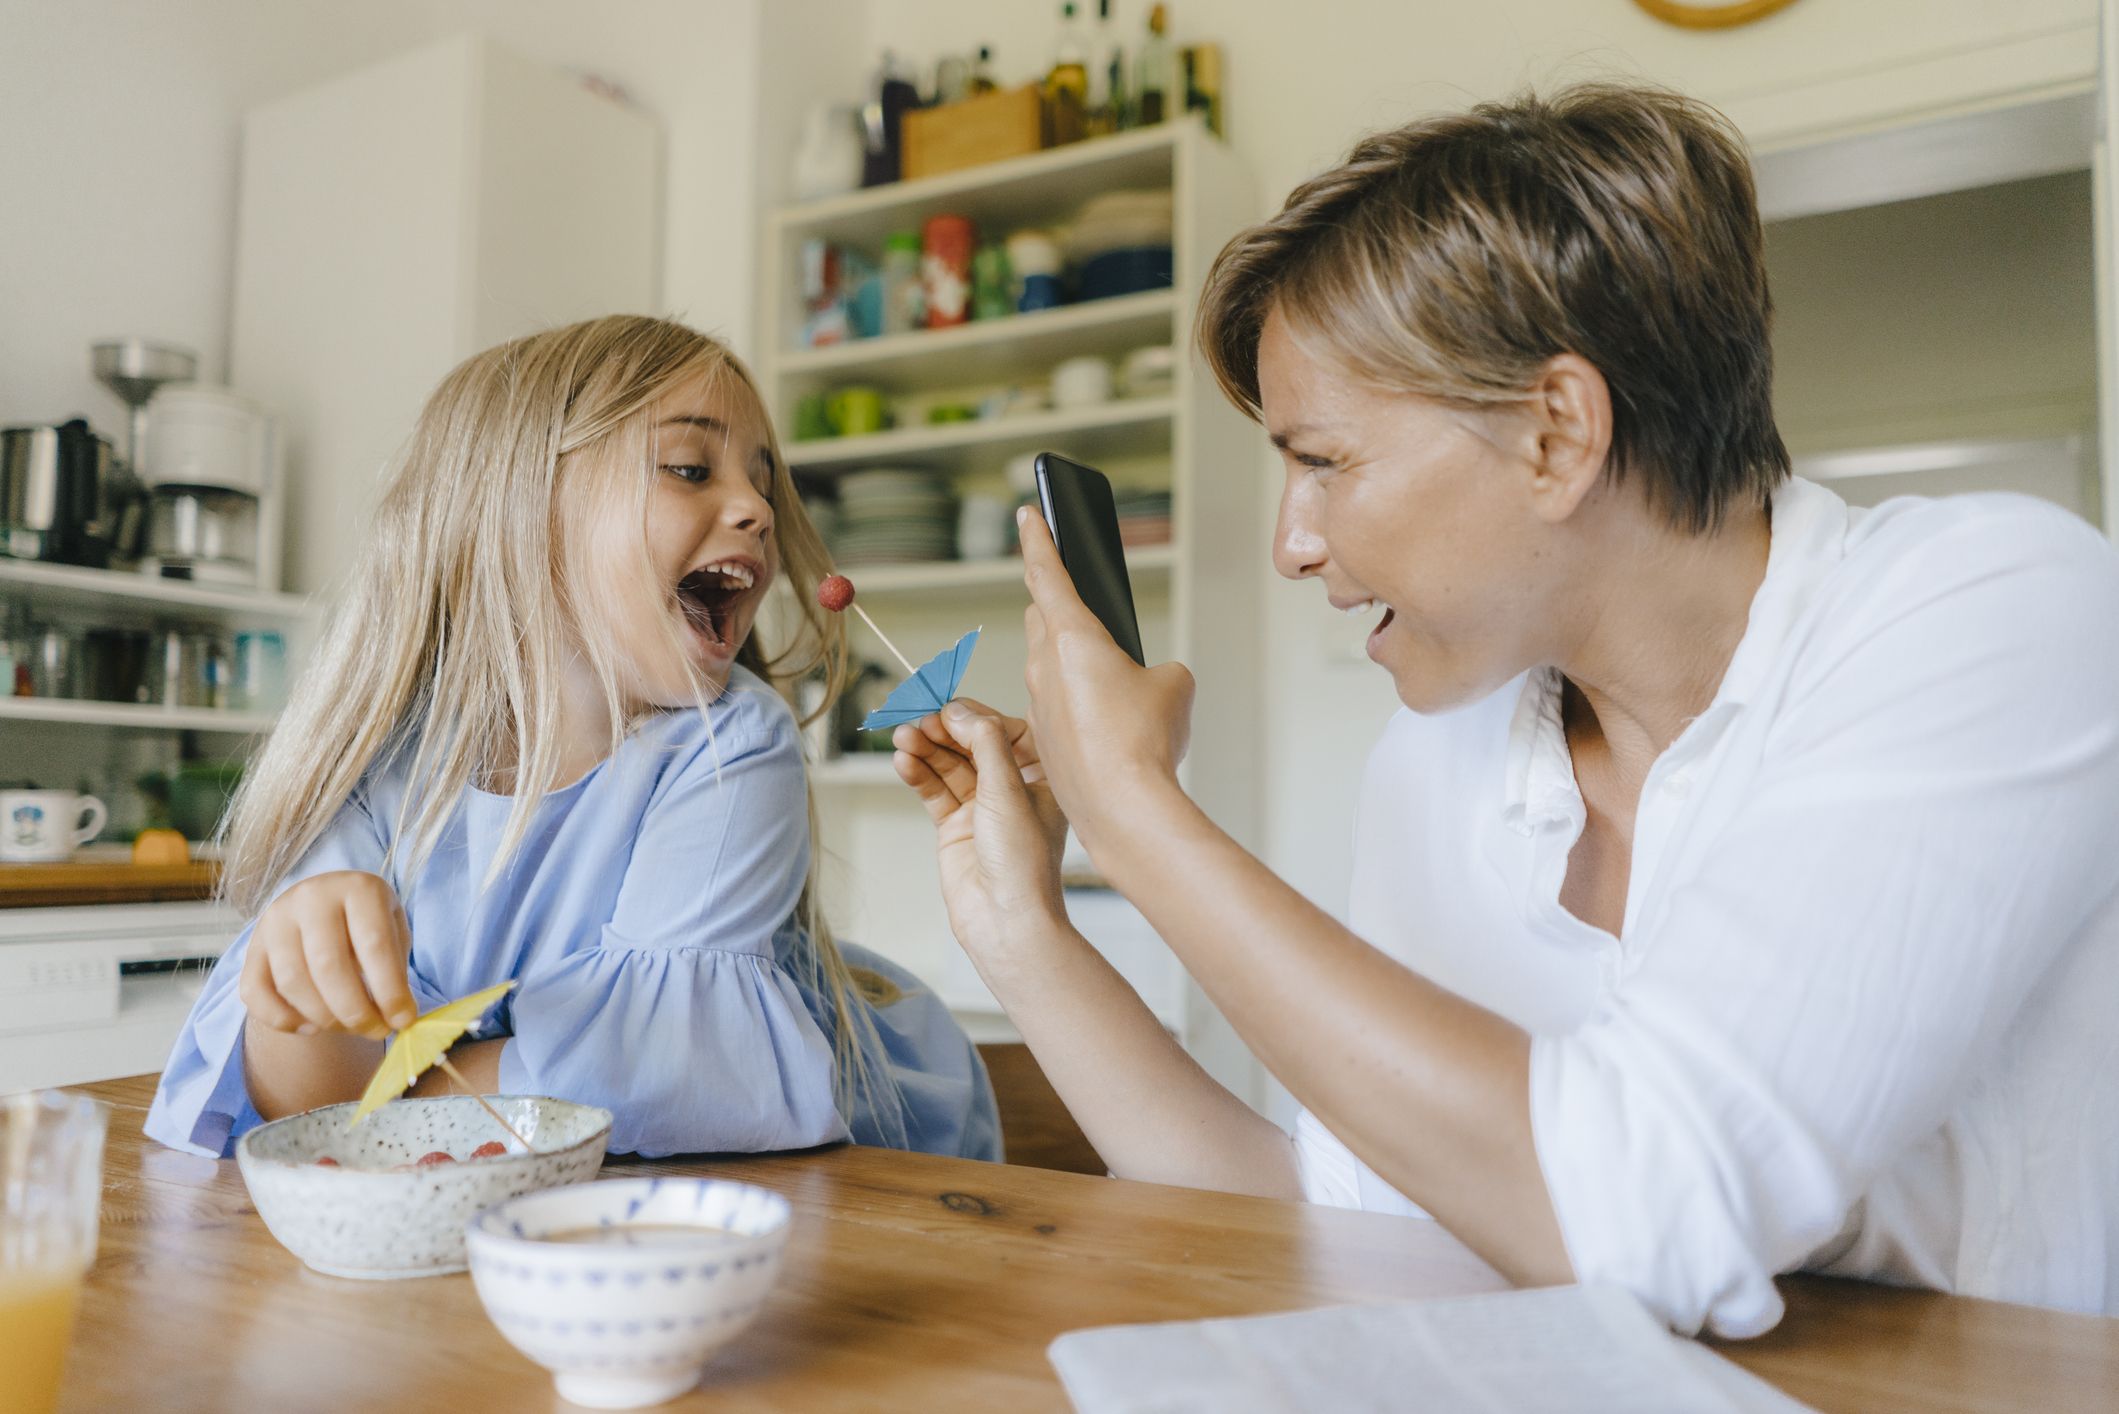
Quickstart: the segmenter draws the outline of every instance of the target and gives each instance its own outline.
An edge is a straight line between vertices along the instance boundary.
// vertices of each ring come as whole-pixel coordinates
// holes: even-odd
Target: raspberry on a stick
[[[829,612],[840,613],[850,607],[900,663],[904,666],[908,675],[916,675],[918,670],[877,625],[864,609],[855,603],[855,590],[851,581],[842,574],[833,573],[820,581],[816,593],[818,604]]]

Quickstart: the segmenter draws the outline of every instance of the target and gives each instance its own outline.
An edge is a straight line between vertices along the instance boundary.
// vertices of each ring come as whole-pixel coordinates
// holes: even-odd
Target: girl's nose
[[[1273,563],[1278,573],[1292,581],[1317,575],[1328,557],[1323,537],[1314,529],[1312,500],[1314,494],[1306,477],[1291,478],[1280,499],[1272,550]]]
[[[772,524],[772,511],[769,501],[753,487],[747,485],[733,491],[723,504],[721,516],[725,524],[743,533],[763,535],[770,531]]]

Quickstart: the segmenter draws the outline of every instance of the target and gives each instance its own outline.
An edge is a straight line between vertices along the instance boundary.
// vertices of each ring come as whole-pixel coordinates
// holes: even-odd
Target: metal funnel
[[[132,339],[101,342],[92,346],[92,368],[96,377],[131,409],[126,461],[136,476],[140,473],[139,460],[146,438],[146,404],[162,384],[195,379],[199,358],[194,351],[175,345]]]

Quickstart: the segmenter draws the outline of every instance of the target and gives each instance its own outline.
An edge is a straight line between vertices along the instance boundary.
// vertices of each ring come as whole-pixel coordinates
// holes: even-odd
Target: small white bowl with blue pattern
[[[465,1271],[464,1225],[477,1211],[520,1194],[589,1180],[601,1166],[613,1120],[610,1110],[547,1097],[495,1096],[488,1100],[532,1144],[525,1153],[470,1096],[393,1100],[349,1130],[354,1103],[324,1107],[257,1126],[239,1140],[235,1155],[254,1205],[274,1237],[311,1268],[333,1276],[379,1279],[425,1276]],[[448,1152],[461,1162],[392,1171],[435,1151]],[[504,1156],[467,1159],[480,1144],[496,1139],[507,1145]]]
[[[466,1233],[472,1280],[490,1318],[516,1349],[554,1373],[559,1395],[577,1405],[604,1409],[637,1408],[673,1399],[695,1386],[711,1356],[751,1324],[779,1276],[791,1215],[787,1200],[768,1190],[727,1180],[663,1177],[602,1181],[515,1198],[476,1216]]]

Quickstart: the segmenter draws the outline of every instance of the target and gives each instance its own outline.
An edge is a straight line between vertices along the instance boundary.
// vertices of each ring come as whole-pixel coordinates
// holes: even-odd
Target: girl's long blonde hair
[[[382,497],[370,540],[279,725],[247,769],[226,824],[222,895],[251,917],[324,833],[370,773],[409,755],[408,777],[384,870],[400,890],[422,870],[469,786],[508,787],[513,799],[488,885],[523,841],[540,798],[561,784],[561,675],[580,661],[602,688],[614,750],[654,709],[625,701],[626,669],[597,625],[609,623],[628,583],[675,601],[649,560],[643,528],[656,460],[652,409],[661,397],[693,380],[739,390],[757,404],[772,457],[773,534],[792,606],[760,618],[790,625],[786,643],[768,654],[754,629],[737,660],[779,689],[821,672],[827,712],[845,681],[844,622],[816,606],[813,589],[831,569],[826,549],[803,509],[752,376],[723,344],[671,320],[613,315],[533,335],[481,352],[451,371],[427,402]],[[847,968],[818,906],[816,816],[810,799],[811,865],[797,912],[807,939],[795,962],[833,1009],[838,1105],[851,1118],[857,1092],[876,1099],[868,1058],[875,1024],[854,998],[888,991],[888,983]],[[633,507],[643,532],[637,563],[608,576],[572,571],[569,546],[593,517]],[[661,616],[670,662],[683,664],[702,714],[717,691],[690,665],[675,612]],[[895,1103],[875,1106],[880,1123],[903,1126]]]

